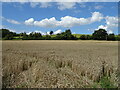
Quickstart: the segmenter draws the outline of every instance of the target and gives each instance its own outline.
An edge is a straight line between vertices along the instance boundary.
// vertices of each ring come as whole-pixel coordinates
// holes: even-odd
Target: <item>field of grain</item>
[[[24,41],[20,40],[22,41],[3,41],[2,44],[2,55],[3,75],[3,87],[26,88],[26,87],[31,88],[84,88],[88,87],[92,88],[99,87],[104,87],[104,84],[109,84],[110,87],[117,87],[117,83],[118,79],[117,76],[118,56],[118,42],[116,41],[79,41],[81,40],[75,41],[59,41],[51,40],[49,41],[45,40],[28,41]]]

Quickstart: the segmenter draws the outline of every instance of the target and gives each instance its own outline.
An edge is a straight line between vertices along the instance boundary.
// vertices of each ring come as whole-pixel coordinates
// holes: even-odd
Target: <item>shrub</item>
[[[115,35],[113,34],[109,34],[107,38],[107,40],[115,40]]]

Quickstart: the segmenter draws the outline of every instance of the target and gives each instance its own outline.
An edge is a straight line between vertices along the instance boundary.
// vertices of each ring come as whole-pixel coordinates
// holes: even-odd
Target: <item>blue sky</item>
[[[110,33],[113,33],[112,32],[116,34],[118,33],[117,24],[118,26],[118,17],[117,19],[118,13],[118,3],[116,2],[88,2],[84,3],[66,2],[67,3],[63,2],[56,3],[58,2],[40,3],[26,3],[10,2],[2,3],[2,28],[6,28],[16,32],[18,33],[21,32],[28,32],[26,33],[33,32],[40,32],[43,34],[52,30],[56,33],[59,33],[66,30],[67,29],[71,29],[72,33],[81,34],[92,34],[95,29],[103,28],[107,30],[109,34]]]

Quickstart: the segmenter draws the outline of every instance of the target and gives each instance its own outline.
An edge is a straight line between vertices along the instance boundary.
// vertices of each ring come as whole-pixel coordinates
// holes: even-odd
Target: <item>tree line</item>
[[[16,36],[18,40],[19,39],[26,40],[111,40],[115,41],[116,40],[120,40],[120,34],[118,35],[113,34],[115,33],[110,34],[109,35],[105,29],[103,29],[95,30],[93,34],[92,32],[92,35],[86,35],[84,34],[79,37],[77,37],[74,35],[72,33],[70,29],[66,30],[65,31],[65,32],[60,33],[53,36],[53,33],[55,32],[51,31],[50,31],[49,35],[47,34],[48,35],[43,35],[40,33],[35,32],[31,32],[28,36],[28,34],[25,33],[27,32],[17,34],[16,32],[11,32],[10,30],[6,29],[0,29],[0,35],[3,35],[0,37],[4,40],[12,40],[17,39],[15,38]]]

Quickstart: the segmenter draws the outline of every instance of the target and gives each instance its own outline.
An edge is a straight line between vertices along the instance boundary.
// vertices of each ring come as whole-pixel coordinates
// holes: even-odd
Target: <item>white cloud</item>
[[[105,25],[100,25],[100,27],[99,25],[97,29],[94,30],[105,29],[106,30],[108,34],[114,33],[113,32],[113,30],[109,30],[107,26]]]
[[[19,33],[28,31],[26,30],[21,30],[13,28],[10,28],[4,25],[3,26],[4,29],[8,29],[9,31]]]
[[[93,14],[92,12],[91,22],[101,21],[103,19],[103,15],[102,14],[98,12],[94,12]]]
[[[58,9],[61,10],[70,9],[75,8],[76,2],[58,2],[57,5],[58,5]]]
[[[48,31],[47,30],[46,35],[50,35],[50,32]]]
[[[92,17],[86,18],[79,18],[68,16],[62,17],[60,22],[59,22],[61,26],[66,27],[70,27],[83,25],[90,24],[94,22],[101,21],[103,19],[103,15],[102,14],[98,12],[94,12],[93,14],[92,12]]]
[[[56,2],[57,8],[60,10],[70,9],[75,8],[76,2]],[[30,2],[30,6],[33,8],[37,6],[39,6],[41,8],[47,8],[52,6],[52,3],[50,2]]]
[[[41,31],[37,30],[34,32],[38,33],[42,33],[40,34],[45,35],[45,33]]]
[[[41,27],[59,27],[57,26],[66,27],[70,27],[83,25],[90,24],[95,22],[100,21],[103,19],[103,15],[101,13],[97,12],[93,12],[91,17],[87,18],[78,18],[69,16],[61,17],[60,21],[56,20],[56,18],[55,17],[49,18],[51,19],[46,18],[40,21],[35,21],[33,20],[35,19],[31,18],[27,20],[25,20],[25,24],[28,25],[33,25]]]
[[[12,32],[16,32],[16,30],[14,29],[8,29]]]
[[[41,3],[40,7],[42,8],[46,8],[51,6],[51,3],[49,2],[41,2],[40,5]]]
[[[50,31],[44,32],[37,30],[33,32],[40,33],[43,35],[50,35]],[[59,29],[53,32],[55,33],[52,34],[57,34],[63,32],[61,31],[63,30]],[[29,31],[29,33],[30,33],[30,32]]]
[[[54,33],[54,34],[58,34],[62,33],[62,30],[60,28],[58,31],[57,29]]]
[[[94,9],[98,9],[98,10],[103,8],[103,6],[99,5],[94,7],[96,8]]]
[[[58,21],[54,18],[56,17],[54,17],[50,18],[51,19],[46,18],[40,21],[34,21],[34,23],[32,23],[36,26],[45,27],[54,27],[58,26],[57,23],[58,25]]]
[[[35,19],[31,18],[27,20],[25,20],[25,24],[28,25],[33,25],[34,20]]]
[[[0,17],[1,19],[13,24],[21,24],[21,23],[17,21],[12,19],[8,19],[4,17]]]
[[[0,0],[0,1],[5,2],[118,2],[120,0]]]
[[[7,29],[12,32],[17,32],[17,30],[9,28],[5,26],[2,26],[6,29]]]
[[[42,35],[46,35],[44,32],[37,30],[35,32],[34,30],[34,34],[36,32],[37,33],[41,33]],[[28,36],[29,34],[33,32],[30,32],[32,31],[26,33]]]
[[[39,30],[35,30],[34,32],[39,33],[41,33],[43,35],[50,35],[50,31],[44,32]],[[63,32],[61,31],[63,30],[59,29],[53,32],[55,33],[52,34],[57,34]],[[28,35],[33,32],[27,32],[26,34]]]
[[[105,17],[106,23],[105,21],[106,25],[102,25],[98,26],[98,29],[102,29],[100,28],[107,30],[108,33],[110,33],[108,34],[113,33],[114,28],[117,27],[118,27],[118,17],[114,17],[109,16]]]
[[[98,27],[97,31],[99,29],[103,29],[107,30],[109,28],[107,26],[102,25],[98,26]]]
[[[49,2],[30,2],[30,6],[34,8],[34,7],[39,6],[41,8],[46,8],[51,6],[51,3]]]
[[[32,32],[28,32],[26,34],[28,35]]]
[[[14,24],[19,24],[21,23],[15,20],[10,19],[6,19],[7,22]]]
[[[64,16],[66,17],[63,17],[62,16],[61,21],[59,21],[60,25],[63,27],[70,27],[77,26],[84,25],[89,23],[89,18],[87,19],[83,18],[79,18],[68,16]]]
[[[113,33],[114,28],[117,27],[118,27],[118,17],[112,17],[108,16],[104,19],[106,19],[106,24],[107,30],[109,34],[112,33]]]
[[[118,17],[112,17],[108,16],[104,19],[106,19],[106,23],[109,28],[114,27],[118,27]]]
[[[40,4],[37,2],[32,2],[31,1],[30,6],[34,8],[35,7]]]
[[[112,34],[113,32],[114,31],[110,30],[106,32],[109,34]]]

